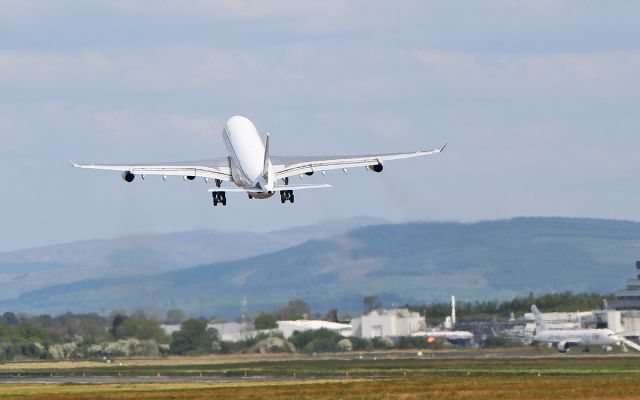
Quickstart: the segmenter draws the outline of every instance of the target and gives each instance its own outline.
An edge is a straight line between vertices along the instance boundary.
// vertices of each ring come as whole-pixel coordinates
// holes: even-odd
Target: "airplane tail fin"
[[[536,329],[538,333],[546,330],[546,326],[540,312],[539,311],[536,305],[532,305],[531,308],[532,314],[533,314],[536,326]]]
[[[269,147],[270,137],[269,133],[267,132],[266,136],[265,147],[264,159],[263,166],[263,174],[266,176],[268,172],[268,168],[270,157],[270,151]]]
[[[454,295],[452,295],[451,298],[451,308],[452,306],[451,313],[451,317],[452,327],[455,328],[456,322],[456,300]]]

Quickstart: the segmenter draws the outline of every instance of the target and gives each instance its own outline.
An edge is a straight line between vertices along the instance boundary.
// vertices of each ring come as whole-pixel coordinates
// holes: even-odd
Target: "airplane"
[[[584,346],[588,349],[591,346],[607,346],[620,345],[623,341],[611,329],[572,329],[552,330],[548,329],[537,307],[532,304],[531,309],[533,314],[536,326],[536,330],[533,338],[534,342],[548,343],[557,348],[559,352],[564,353],[568,352],[572,346]]]
[[[138,174],[143,180],[148,175],[160,175],[166,182],[167,176],[183,176],[184,180],[192,181],[197,177],[202,177],[206,183],[213,179],[216,187],[209,189],[213,199],[214,206],[227,204],[226,193],[233,192],[246,193],[250,199],[267,199],[279,191],[282,204],[295,202],[294,191],[332,187],[327,184],[289,184],[289,178],[295,176],[310,176],[317,172],[325,175],[328,170],[342,170],[346,174],[348,168],[361,167],[378,173],[382,172],[386,161],[425,156],[441,153],[445,149],[446,144],[438,149],[403,153],[351,156],[299,157],[285,157],[271,156],[268,132],[264,145],[255,126],[247,117],[233,116],[225,124],[222,135],[229,156],[214,159],[182,162],[138,164],[79,164],[70,160],[71,165],[76,168],[119,171],[126,182],[132,182]],[[224,181],[231,182],[236,187],[224,188],[220,187]]]
[[[455,345],[461,345],[463,346],[469,344],[473,339],[473,333],[468,331],[455,330],[456,321],[455,300],[455,296],[451,296],[451,315],[446,317],[444,322],[442,325],[443,329],[437,329],[421,332],[417,332],[412,335],[414,337],[425,337],[427,342],[428,343],[432,343],[438,340],[445,340]]]

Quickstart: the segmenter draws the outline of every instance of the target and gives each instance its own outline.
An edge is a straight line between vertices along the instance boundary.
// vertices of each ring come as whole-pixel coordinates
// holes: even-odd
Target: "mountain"
[[[471,223],[431,222],[361,227],[331,238],[310,240],[289,248],[239,260],[220,262],[147,276],[114,277],[86,280],[43,288],[0,303],[1,308],[27,312],[104,311],[112,309],[146,307],[158,309],[181,308],[195,314],[234,317],[240,312],[242,297],[246,298],[249,311],[269,310],[295,298],[304,299],[318,312],[334,306],[359,311],[363,295],[378,294],[389,307],[392,303],[445,301],[450,294],[456,294],[460,300],[506,299],[516,295],[562,291],[609,293],[623,286],[625,280],[633,275],[633,265],[640,249],[640,222],[558,218],[517,218],[508,220]]]
[[[309,240],[333,237],[355,228],[384,222],[384,220],[368,217],[354,217],[346,220],[322,222],[318,224],[265,233],[212,230],[190,231],[166,234],[143,235],[114,239],[92,240],[0,253],[0,300],[14,298],[22,293],[57,284],[69,283],[87,279],[146,275],[191,267],[201,264],[226,261],[263,254],[291,247]]]

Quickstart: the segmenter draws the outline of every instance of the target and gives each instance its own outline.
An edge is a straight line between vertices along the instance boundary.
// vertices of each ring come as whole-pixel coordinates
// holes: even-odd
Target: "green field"
[[[0,365],[0,377],[14,379],[12,384],[0,384],[0,398],[71,399],[204,399],[208,398],[251,399],[342,399],[346,398],[369,399],[428,399],[432,398],[455,399],[594,399],[598,398],[617,399],[640,398],[640,357],[633,355],[585,355],[559,356],[555,354],[477,353],[470,357],[455,353],[437,353],[418,357],[413,353],[387,353],[315,357],[295,356],[247,356],[122,360],[106,365],[99,362],[56,362],[6,364]],[[159,376],[164,377],[195,377],[193,382],[137,383],[69,384],[64,380],[80,376],[122,377]],[[55,384],[20,383],[20,377],[49,377],[53,374],[61,380]],[[219,378],[228,382],[198,382],[199,376]]]

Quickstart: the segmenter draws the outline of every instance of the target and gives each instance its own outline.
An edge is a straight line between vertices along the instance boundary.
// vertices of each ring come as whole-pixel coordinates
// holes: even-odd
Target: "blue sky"
[[[536,215],[599,217],[640,220],[638,179],[640,136],[640,3],[633,1],[407,1],[403,2],[337,1],[35,1],[3,2],[0,12],[0,162],[4,175],[0,185],[0,206],[3,211],[0,251],[84,239],[203,228],[267,230],[356,215],[369,215],[393,220],[474,220]],[[299,193],[295,206],[282,206],[277,200],[256,202],[230,194],[227,208],[212,208],[205,182],[152,179],[127,185],[117,174],[74,170],[66,162],[68,156],[82,162],[137,162],[208,158],[226,155],[219,135],[226,119],[237,114],[251,118],[262,133],[271,132],[273,153],[283,155],[349,154],[427,149],[449,142],[448,152],[436,157],[390,163],[381,175],[358,170],[307,179],[332,183],[335,189]]]

